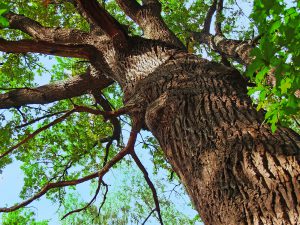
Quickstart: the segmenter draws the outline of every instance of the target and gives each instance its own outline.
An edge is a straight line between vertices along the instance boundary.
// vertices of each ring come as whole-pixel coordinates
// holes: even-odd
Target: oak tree
[[[299,61],[299,3],[294,2],[255,0],[249,28],[241,31],[235,29],[243,11],[236,1],[215,0],[211,1],[133,0],[98,1],[94,0],[17,0],[13,2],[4,0],[0,8],[1,39],[0,48],[2,53],[0,108],[8,110],[1,113],[1,146],[0,163],[1,169],[16,159],[23,162],[23,167],[26,177],[21,195],[24,201],[12,206],[0,208],[0,212],[11,212],[26,206],[43,196],[63,201],[64,188],[92,180],[97,180],[95,195],[89,203],[64,215],[64,218],[75,212],[86,210],[96,199],[100,189],[108,187],[102,177],[129,155],[144,175],[155,205],[150,215],[155,212],[160,225],[164,223],[157,191],[135,149],[138,133],[142,130],[150,131],[156,138],[162,151],[155,150],[154,157],[159,165],[166,166],[162,161],[166,159],[185,187],[194,206],[205,224],[299,224],[300,200],[300,136],[290,128],[299,129],[300,90]],[[40,61],[41,55],[56,56],[58,63],[50,72]],[[36,76],[46,72],[52,73],[49,84],[36,86]],[[122,128],[129,121],[131,129],[130,134],[123,147]]]

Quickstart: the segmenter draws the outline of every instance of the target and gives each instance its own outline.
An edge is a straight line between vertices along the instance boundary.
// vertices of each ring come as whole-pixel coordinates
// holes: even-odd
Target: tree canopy
[[[117,1],[111,0],[91,1],[96,10],[91,10],[90,6],[79,0],[2,0],[0,4],[0,56],[0,172],[4,171],[5,167],[16,162],[20,162],[24,177],[24,184],[19,195],[22,200],[20,204],[0,208],[0,212],[10,212],[2,216],[3,224],[12,224],[17,220],[25,221],[25,224],[47,224],[47,221],[35,222],[34,213],[27,209],[19,209],[44,196],[60,205],[59,216],[66,217],[61,224],[124,224],[148,222],[170,224],[199,224],[200,218],[194,215],[187,215],[175,206],[177,195],[170,198],[170,192],[176,192],[176,188],[180,181],[166,160],[156,140],[147,132],[137,133],[141,129],[126,114],[128,106],[123,105],[123,93],[119,85],[109,77],[103,77],[99,80],[92,76],[93,69],[90,62],[95,49],[91,48],[80,39],[91,39],[90,35],[104,32],[110,36],[115,36],[115,30],[125,30],[117,35],[120,40],[124,33],[131,37],[147,35],[143,24],[132,11],[127,10],[128,4],[138,11],[140,6],[161,7],[162,19],[179,40],[176,44],[190,53],[234,67],[243,74],[248,83],[248,89],[258,110],[266,110],[265,122],[271,124],[274,132],[279,124],[290,127],[299,133],[300,111],[300,3],[296,1],[265,0],[248,1],[224,0],[179,0]],[[89,202],[80,199],[75,190],[76,185],[90,180],[93,195]],[[106,182],[104,174],[113,169],[122,174],[122,186],[117,189],[111,188],[114,184]],[[103,24],[94,24],[93,17],[101,16]],[[178,196],[186,196],[181,185],[178,190]],[[131,150],[138,144],[137,153]],[[150,166],[144,164],[151,161],[154,165]],[[130,156],[123,157],[130,151]],[[29,96],[26,101],[23,96]],[[103,64],[103,71],[107,69]],[[92,16],[86,15],[95,12]]]

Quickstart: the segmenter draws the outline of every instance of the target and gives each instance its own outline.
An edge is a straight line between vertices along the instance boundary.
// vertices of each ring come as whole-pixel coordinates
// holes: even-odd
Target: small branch
[[[156,190],[153,184],[148,175],[148,173],[146,169],[143,165],[134,151],[133,151],[130,153],[135,162],[144,175],[144,177],[152,192],[152,193],[156,208],[155,209],[157,212],[160,224],[163,225],[163,221],[161,215],[160,207],[158,198]]]
[[[103,109],[103,110],[108,111],[113,111],[113,110],[108,100],[104,98],[101,92],[98,88],[97,90],[93,90],[92,93],[95,99],[96,103],[100,105]],[[116,140],[119,144],[120,139],[121,129],[121,125],[119,120],[115,117],[112,117],[109,119],[112,124],[114,128],[113,134],[112,136],[112,140]]]
[[[99,177],[98,184],[98,185],[94,195],[90,202],[83,207],[75,210],[73,210],[64,215],[61,219],[62,220],[74,213],[80,212],[87,209],[96,199],[99,193],[101,186],[101,181]]]
[[[50,123],[38,129],[32,133],[30,134],[24,139],[15,145],[10,148],[5,152],[0,155],[0,159],[9,154],[20,146],[27,142],[43,131],[61,122],[71,115],[73,113],[77,110],[74,109],[69,111],[62,116],[58,118]]]
[[[60,114],[65,113],[68,111],[66,110],[62,111],[61,111],[46,115],[43,116],[32,120],[24,124],[22,124],[18,126],[15,127],[15,129],[17,129],[25,127],[39,121],[43,119],[52,117]]]
[[[155,213],[156,209],[152,209],[148,216],[146,218],[143,222],[143,223],[140,224],[143,225],[144,225],[153,213],[154,211]]]
[[[30,198],[22,202],[11,207],[5,208],[0,208],[0,212],[11,212],[16,210],[22,207],[26,206],[35,200],[40,198],[50,190],[55,188],[71,186],[77,185],[79,184],[98,177],[100,179],[102,179],[105,174],[117,163],[121,160],[128,154],[133,151],[134,146],[136,139],[138,131],[135,129],[140,129],[136,125],[132,127],[132,129],[128,142],[125,148],[124,148],[116,155],[100,170],[94,173],[81,178],[76,180],[62,181],[61,181],[54,183],[49,183],[43,187],[40,191]]]
[[[107,118],[117,117],[118,116],[128,113],[129,109],[129,108],[125,106],[125,107],[118,109],[114,111],[104,111],[87,107],[88,106],[76,106],[76,112],[85,112],[90,113],[96,115],[101,115]]]
[[[104,205],[106,201],[108,190],[108,185],[107,184],[103,182],[102,184],[105,186],[105,191],[103,197],[103,199],[99,208],[98,213],[98,217],[100,214],[101,210]]]

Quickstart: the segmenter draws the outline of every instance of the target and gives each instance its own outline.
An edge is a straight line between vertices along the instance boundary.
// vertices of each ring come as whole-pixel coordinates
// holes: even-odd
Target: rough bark
[[[44,104],[49,103],[60,100],[74,97],[82,95],[96,88],[102,89],[108,86],[114,82],[110,79],[109,79],[104,76],[94,76],[88,73],[87,73],[62,81],[47,85],[45,85],[35,88],[29,88],[17,89],[9,92],[5,94],[0,94],[0,109],[14,107],[18,107],[29,104]]]
[[[135,81],[134,90],[127,92],[127,99],[142,99],[139,106],[144,109],[146,123],[151,132],[156,136],[166,156],[184,184],[195,206],[204,222],[209,225],[262,224],[299,224],[300,196],[299,136],[287,128],[279,128],[276,133],[272,134],[268,125],[263,124],[264,114],[254,109],[248,96],[245,82],[237,71],[216,63],[205,61],[184,53],[180,53],[175,55],[147,77],[139,81]]]
[[[230,39],[226,39],[224,36],[220,35],[213,35],[208,33],[202,32],[192,32],[192,37],[194,40],[207,45],[208,46],[213,50],[218,52],[220,54],[232,59],[245,65],[249,65],[253,59],[250,54],[251,50],[254,48],[253,44],[251,40],[247,41],[243,41]]]

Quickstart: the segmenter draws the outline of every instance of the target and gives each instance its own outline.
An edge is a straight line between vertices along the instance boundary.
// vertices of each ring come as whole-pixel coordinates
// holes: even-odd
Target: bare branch
[[[80,44],[85,43],[85,40],[88,38],[89,34],[85,32],[78,30],[73,29],[57,28],[51,28],[42,26],[41,24],[27,17],[10,12],[4,15],[8,20],[10,24],[9,27],[12,29],[17,29],[22,31],[34,38],[34,39],[53,43],[62,44],[60,43],[69,44],[75,43]]]
[[[15,129],[17,129],[22,128],[37,122],[43,119],[52,117],[60,114],[68,112],[65,109],[64,111],[54,112],[56,113],[48,114],[43,116],[32,120],[24,124],[22,124],[18,126],[15,127]]]
[[[207,45],[208,46],[213,50],[228,58],[230,58],[241,63],[245,65],[249,65],[251,63],[252,59],[250,55],[250,53],[253,48],[252,42],[251,40],[247,41],[243,41],[230,39],[226,39],[224,36],[208,34],[209,33],[197,32],[191,32],[191,38],[198,42],[198,43]]]
[[[66,99],[78,96],[85,94],[90,90],[95,88],[102,89],[112,84],[113,82],[112,80],[107,78],[103,75],[99,74],[94,75],[89,72],[78,76],[72,77],[66,80],[30,89],[22,89],[14,90],[10,92],[0,95],[0,109],[15,107],[23,106],[29,104],[45,104],[64,99]]]
[[[100,214],[101,210],[105,203],[107,196],[108,190],[108,186],[105,182],[101,183],[105,186],[105,191],[103,197],[103,199],[98,211],[98,216]]]
[[[181,49],[185,49],[185,47],[181,41],[177,38],[164,22],[160,14],[161,12],[161,4],[157,1],[147,1],[147,4],[144,0],[145,5],[141,6],[136,0],[117,0],[117,2],[124,12],[141,27],[144,32],[144,36],[150,39],[159,40],[173,45]]]
[[[130,153],[135,162],[144,175],[144,177],[152,192],[152,193],[156,208],[155,209],[157,212],[159,220],[161,225],[163,225],[163,221],[161,215],[160,207],[158,198],[156,190],[153,184],[148,175],[148,173],[146,169],[143,165],[134,151]]]
[[[156,209],[152,209],[148,216],[147,216],[143,222],[143,223],[140,224],[143,225],[144,225],[153,213],[154,211],[155,213]]]
[[[60,56],[65,57],[72,57],[89,59],[89,58],[93,57],[93,53],[95,52],[94,48],[88,45],[75,45],[77,44],[69,45],[59,44],[42,41],[28,40],[12,41],[8,41],[0,38],[0,51],[2,51],[8,53],[28,53],[30,52],[35,53],[39,53],[43,54]]]
[[[113,111],[113,110],[108,100],[105,99],[102,95],[101,90],[100,92],[98,88],[97,90],[93,90],[92,93],[96,101],[96,103],[100,105],[103,109],[103,110],[108,111]],[[119,120],[115,117],[111,117],[110,120],[110,121],[114,127],[114,130],[112,136],[112,140],[117,140],[118,144],[119,143],[121,130],[121,125]]]
[[[129,108],[125,107],[127,106],[121,108],[114,111],[104,111],[96,109],[91,108],[86,106],[76,106],[76,112],[85,112],[90,113],[96,115],[101,115],[106,118],[110,118],[119,116],[129,112]]]
[[[71,186],[77,185],[86,181],[96,178],[102,179],[105,174],[117,163],[121,160],[128,154],[133,151],[134,146],[136,139],[138,131],[136,126],[133,126],[128,142],[125,148],[124,148],[116,155],[100,170],[96,172],[76,180],[62,181],[61,181],[54,183],[49,183],[46,185],[38,192],[30,198],[18,204],[11,207],[0,208],[0,212],[11,212],[16,210],[22,207],[26,206],[35,200],[40,198],[50,190],[55,188]]]
[[[223,36],[221,25],[221,21],[223,8],[223,0],[218,0],[218,2],[216,8],[216,16],[215,29],[216,35],[220,35]]]
[[[101,6],[97,1],[98,0],[88,0],[90,1],[82,0],[75,0],[86,13],[89,18],[97,25],[108,35],[112,38],[113,42],[119,47],[123,48],[127,47],[128,43],[127,42],[127,34],[122,25],[114,18],[103,8]]]
[[[212,19],[214,12],[215,14],[217,4],[217,0],[214,0],[212,5],[210,7],[208,11],[204,22],[204,26],[202,30],[203,33],[209,33]]]
[[[97,188],[93,197],[88,204],[87,203],[84,207],[77,209],[73,210],[64,215],[61,219],[62,220],[74,213],[80,212],[87,209],[93,202],[95,202],[96,199],[99,193],[101,186],[101,181],[99,177],[98,184]]]

